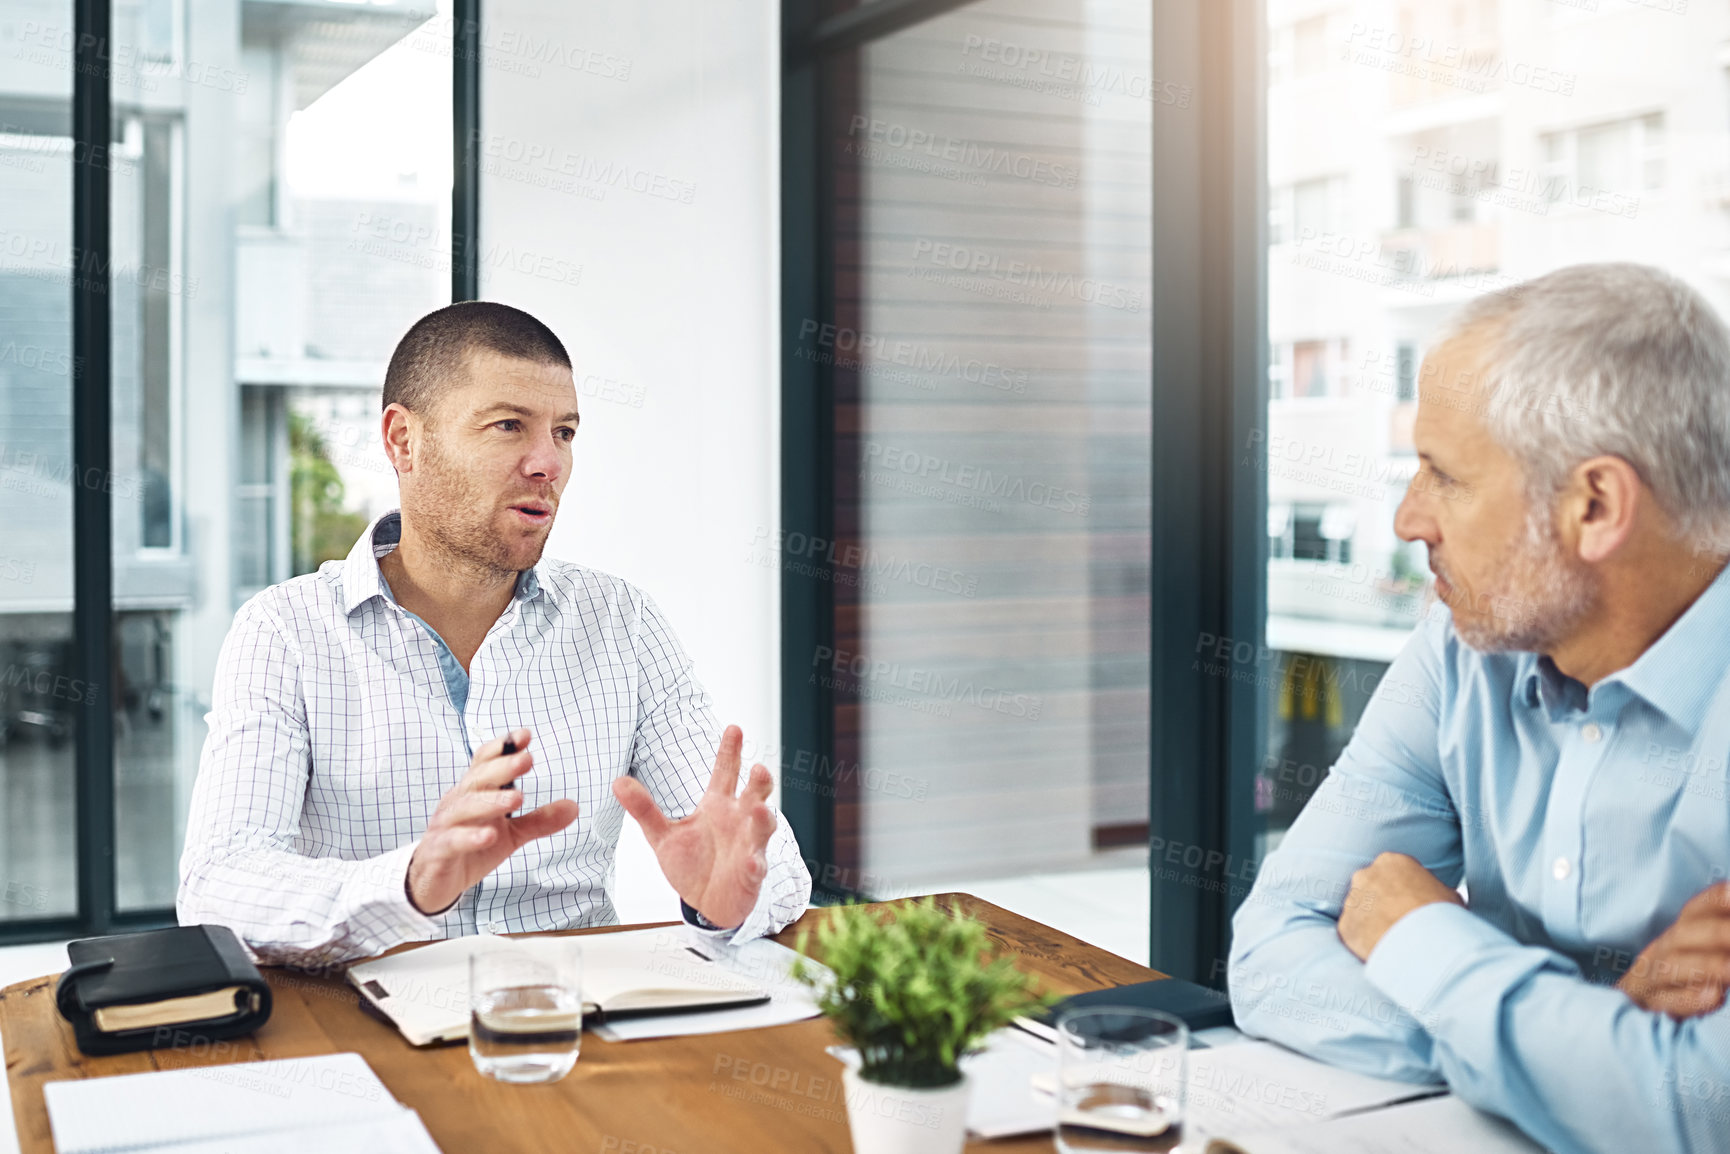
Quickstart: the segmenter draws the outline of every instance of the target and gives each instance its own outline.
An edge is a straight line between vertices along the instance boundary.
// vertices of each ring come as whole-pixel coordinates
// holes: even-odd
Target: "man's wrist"
[[[1486,949],[1513,943],[1509,936],[1455,902],[1432,902],[1413,910],[1386,931],[1365,963],[1364,978],[1431,1030],[1434,1023],[1434,999],[1452,977]]]
[[[1446,904],[1443,899],[1420,899],[1405,905],[1404,909],[1394,912],[1392,917],[1375,932],[1373,939],[1365,943],[1364,957],[1366,961],[1385,938],[1399,925],[1416,912],[1430,905],[1439,904]]]
[[[737,926],[729,927],[720,926],[712,922],[681,897],[680,902],[682,915],[687,922],[705,930],[730,932],[737,929]]]
[[[404,872],[404,895],[412,910],[423,917],[436,918],[448,912],[461,898],[461,892],[442,908],[431,912],[424,909],[416,898],[413,885],[415,859],[418,855],[418,845],[415,854],[411,855],[408,865]]]

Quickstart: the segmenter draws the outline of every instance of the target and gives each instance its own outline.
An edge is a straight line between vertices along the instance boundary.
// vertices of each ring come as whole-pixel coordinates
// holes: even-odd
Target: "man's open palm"
[[[614,796],[641,827],[666,876],[681,898],[716,926],[731,927],[741,924],[753,909],[767,871],[765,848],[776,827],[775,815],[766,803],[772,789],[772,778],[764,765],[754,765],[744,791],[737,791],[741,765],[742,731],[731,725],[724,732],[709,785],[694,811],[684,819],[668,820],[646,789],[636,778],[622,777],[613,782]]]

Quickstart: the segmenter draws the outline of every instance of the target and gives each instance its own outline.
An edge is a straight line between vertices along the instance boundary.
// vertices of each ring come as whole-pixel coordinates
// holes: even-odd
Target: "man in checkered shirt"
[[[552,930],[617,922],[608,893],[624,813],[638,820],[690,922],[739,941],[779,930],[807,908],[811,881],[788,825],[767,803],[773,781],[759,764],[740,788],[742,733],[730,725],[719,738],[708,698],[666,621],[650,598],[621,579],[541,556],[569,476],[579,415],[570,358],[555,335],[531,315],[493,302],[465,302],[431,313],[411,327],[391,357],[383,393],[383,446],[398,476],[402,507],[369,525],[346,559],[265,590],[239,610],[221,654],[180,872],[179,920],[230,925],[263,962],[312,967],[373,955],[404,942],[478,933]]]

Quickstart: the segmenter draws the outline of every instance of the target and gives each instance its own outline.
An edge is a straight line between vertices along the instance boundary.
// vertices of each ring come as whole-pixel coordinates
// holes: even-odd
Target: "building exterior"
[[[111,60],[116,118],[109,163],[113,188],[113,476],[115,617],[121,650],[113,672],[117,735],[118,886],[124,909],[172,906],[182,817],[197,761],[217,653],[237,604],[262,586],[316,565],[313,520],[363,517],[375,494],[309,489],[319,460],[346,450],[345,431],[376,398],[391,345],[413,317],[448,300],[448,272],[437,251],[448,189],[407,188],[401,196],[346,201],[298,196],[286,162],[293,118],[390,49],[412,37],[428,53],[450,45],[430,0],[139,0],[117,3]],[[70,136],[72,17],[69,2],[0,0],[0,539],[0,856],[13,894],[0,919],[71,912],[75,905],[71,732],[81,691],[71,679],[72,531],[70,276],[85,271],[71,247],[70,192],[73,157]]]
[[[1318,778],[1303,768],[1331,764],[1379,675],[1418,617],[1424,557],[1392,535],[1393,512],[1416,468],[1410,437],[1420,360],[1440,327],[1469,298],[1576,262],[1631,259],[1667,267],[1700,288],[1721,310],[1730,309],[1725,206],[1730,5],[1685,0],[1269,0],[1268,96],[1270,405],[1265,428],[1270,521],[1268,645],[1286,654],[1321,660],[1281,665],[1291,672],[1271,688],[1269,770],[1262,803],[1275,829],[1289,821]],[[1288,792],[1283,776],[1308,780]]]

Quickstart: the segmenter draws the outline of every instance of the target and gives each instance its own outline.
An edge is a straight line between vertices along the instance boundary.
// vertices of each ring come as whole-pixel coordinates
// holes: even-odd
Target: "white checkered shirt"
[[[451,701],[432,636],[388,596],[377,563],[401,535],[394,511],[369,526],[347,558],[261,592],[240,609],[221,652],[180,870],[178,914],[182,924],[219,923],[231,927],[263,962],[311,968],[373,955],[401,943],[477,933],[538,931],[617,923],[609,892],[624,813],[609,784],[624,773],[639,778],[669,818],[691,813],[706,786],[720,734],[706,693],[692,675],[690,662],[652,600],[621,579],[550,559],[527,572],[470,663],[468,700],[461,716]],[[568,829],[525,845],[443,914],[425,917],[409,903],[404,889],[408,863],[441,797],[465,776],[475,747],[518,726],[533,731],[534,769],[521,780],[525,811],[566,796],[579,802],[581,814]],[[810,877],[784,816],[766,848],[768,869],[755,909],[733,934],[735,942],[777,931],[805,911]]]

